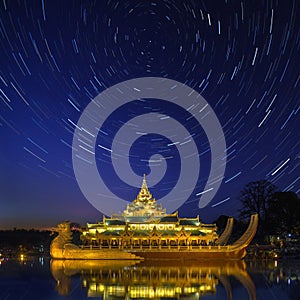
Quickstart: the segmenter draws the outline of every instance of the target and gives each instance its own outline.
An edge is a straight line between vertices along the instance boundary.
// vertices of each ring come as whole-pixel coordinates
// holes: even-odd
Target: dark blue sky
[[[237,216],[239,207],[238,194],[246,183],[261,179],[268,179],[281,190],[291,190],[299,194],[299,84],[300,11],[298,1],[232,1],[228,0],[212,1],[137,1],[12,1],[3,0],[0,4],[0,171],[0,227],[19,227],[52,226],[65,219],[80,222],[95,221],[103,215],[84,198],[75,178],[72,163],[72,143],[75,126],[86,106],[101,92],[115,84],[138,77],[164,77],[178,81],[192,88],[206,99],[218,118],[223,130],[227,147],[226,157],[227,161],[226,170],[221,186],[214,198],[204,209],[199,210],[197,194],[202,192],[209,173],[210,154],[206,136],[200,128],[193,130],[200,156],[201,169],[196,187],[187,201],[179,210],[182,216],[194,216],[199,214],[204,221],[209,222],[224,214]],[[129,159],[134,172],[140,176],[150,171],[147,161],[152,154],[165,152],[173,157],[171,168],[151,191],[158,198],[170,191],[179,177],[180,165],[176,159],[179,153],[174,146],[171,150],[167,139],[158,140],[162,136],[150,135],[141,138],[132,145]],[[150,103],[145,110],[135,102],[114,113],[106,124],[106,129],[118,128],[124,121],[157,108]],[[125,183],[112,172],[112,165],[108,164],[107,174],[101,174],[108,187],[118,195],[128,201],[133,199],[138,190]],[[183,112],[161,104],[160,109],[166,114],[170,111],[172,117],[184,124]]]

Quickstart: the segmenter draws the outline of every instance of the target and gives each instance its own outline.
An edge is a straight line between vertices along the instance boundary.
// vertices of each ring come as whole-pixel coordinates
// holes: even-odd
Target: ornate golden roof
[[[161,204],[157,204],[156,200],[149,191],[146,180],[146,175],[144,174],[141,188],[138,194],[135,199],[132,203],[128,204],[122,215],[126,221],[130,221],[130,218],[133,217],[137,218],[137,217],[141,218],[140,222],[145,222],[147,219],[160,218],[166,215],[166,209],[163,209]]]
[[[146,180],[146,174],[144,174],[142,185],[142,186],[136,198],[133,202],[137,203],[140,202],[144,204],[148,203],[149,202],[155,202],[155,199],[153,198],[151,193],[149,192]]]

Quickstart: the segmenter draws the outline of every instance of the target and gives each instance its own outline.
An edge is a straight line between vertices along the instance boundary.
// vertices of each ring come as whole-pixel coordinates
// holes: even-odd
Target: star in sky
[[[214,179],[222,181],[221,186],[211,203],[203,209],[198,209],[198,200],[206,183],[209,172],[210,150],[206,135],[199,126],[191,130],[191,137],[197,140],[200,169],[198,181],[191,195],[180,209],[181,215],[192,216],[199,214],[204,221],[213,221],[221,214],[237,216],[240,205],[238,198],[239,191],[250,181],[267,179],[283,191],[293,191],[299,194],[299,83],[300,11],[298,1],[240,1],[228,0],[208,1],[153,0],[115,1],[12,1],[2,0],[0,4],[0,126],[1,141],[0,154],[0,227],[25,226],[48,226],[65,219],[81,222],[94,221],[102,215],[84,198],[75,178],[72,163],[72,140],[77,123],[86,106],[100,93],[112,86],[126,80],[142,77],[163,77],[178,81],[192,88],[206,99],[220,121],[226,141],[226,171],[224,177]],[[140,176],[151,171],[150,156],[163,153],[165,157],[172,157],[172,163],[160,182],[150,190],[156,199],[168,193],[176,183],[180,169],[176,147],[160,133],[154,135],[142,136],[131,146],[129,160],[134,173]],[[106,123],[106,130],[110,132],[122,127],[122,123],[154,109],[153,103],[161,99],[154,99],[145,105],[136,101],[110,115],[111,123]],[[129,182],[124,182],[113,169],[113,165],[108,163],[107,176],[99,171],[108,186],[120,197],[128,201],[133,200],[138,190]],[[159,110],[184,124],[182,113],[160,103]],[[102,156],[99,146],[95,155]]]

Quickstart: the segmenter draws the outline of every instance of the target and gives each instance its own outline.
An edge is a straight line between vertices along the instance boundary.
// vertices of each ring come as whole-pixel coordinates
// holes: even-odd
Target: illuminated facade
[[[247,247],[255,235],[258,224],[258,215],[252,215],[248,228],[242,236],[234,244],[226,245],[231,234],[233,223],[233,218],[229,218],[225,229],[219,238],[215,224],[203,224],[198,217],[194,218],[180,218],[177,212],[168,215],[165,209],[153,198],[147,187],[146,178],[144,177],[141,189],[134,201],[127,205],[126,209],[120,214],[114,214],[109,218],[104,217],[102,222],[87,225],[82,230],[81,239],[82,245],[78,246],[72,243],[72,233],[68,222],[60,223],[54,230],[59,233],[57,237],[53,239],[50,248],[51,257],[61,259],[82,259],[93,260],[98,259],[102,260],[109,259],[119,260],[130,259],[165,259],[175,259],[179,258],[196,259],[240,259],[245,257]]]
[[[108,218],[103,217],[103,221],[95,224],[88,224],[83,230],[81,238],[84,246],[93,246],[101,248],[118,249],[160,249],[165,248],[170,249],[175,247],[202,246],[214,245],[218,238],[216,224],[205,224],[201,223],[198,216],[195,218],[179,218],[178,212],[171,214],[167,214],[160,204],[157,204],[156,200],[149,191],[147,185],[145,175],[144,177],[142,187],[135,200],[126,207],[122,214],[115,214]]]

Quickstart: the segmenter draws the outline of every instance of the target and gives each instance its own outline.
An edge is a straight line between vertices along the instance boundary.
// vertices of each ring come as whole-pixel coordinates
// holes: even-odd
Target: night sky
[[[149,189],[157,200],[168,195],[178,182],[186,157],[180,158],[180,147],[185,143],[164,136],[164,131],[142,134],[129,146],[129,157],[113,157],[110,147],[125,123],[140,116],[146,121],[148,115],[153,112],[168,115],[184,126],[196,144],[196,153],[193,149],[190,154],[199,156],[200,166],[196,183],[179,211],[182,216],[200,216],[203,221],[212,222],[221,214],[237,216],[239,207],[238,193],[249,182],[267,178],[281,190],[300,192],[299,162],[300,30],[300,4],[298,0],[250,1],[215,0],[189,1],[156,0],[104,1],[16,1],[1,0],[0,9],[0,228],[53,226],[64,219],[82,223],[99,220],[103,215],[84,196],[75,178],[72,160],[72,143],[78,120],[89,103],[103,91],[127,80],[145,77],[160,77],[174,80],[193,89],[205,99],[211,108],[206,114],[203,107],[184,109],[158,98],[136,99],[120,107],[105,119],[97,139],[98,146],[104,138],[106,144],[93,149],[86,138],[84,148],[94,154],[101,179],[116,197],[132,202],[138,190],[137,183],[125,182],[124,176],[119,176],[114,164],[126,159],[132,168],[122,172],[142,176],[160,168],[164,175]],[[199,197],[209,191],[210,162],[212,155],[207,136],[193,115],[202,109],[203,118],[209,119],[213,111],[220,123],[226,142],[224,157],[219,157],[227,167],[223,178],[213,178],[221,185],[211,202],[199,210]],[[94,201],[106,202],[115,200],[105,194]],[[149,160],[158,154],[160,159],[149,165]],[[96,117],[102,118],[101,108]]]

